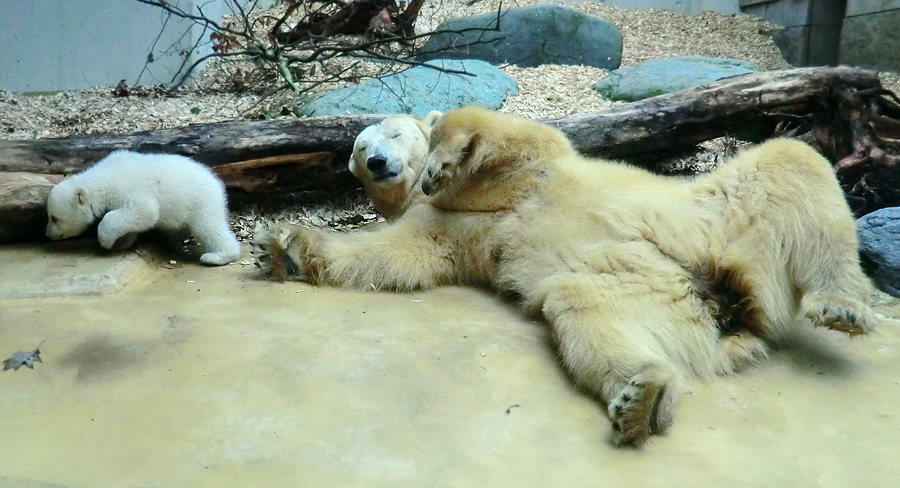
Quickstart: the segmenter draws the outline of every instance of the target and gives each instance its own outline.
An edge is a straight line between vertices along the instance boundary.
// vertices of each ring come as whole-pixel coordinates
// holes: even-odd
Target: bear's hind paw
[[[851,336],[864,334],[874,329],[875,319],[868,306],[856,300],[840,298],[805,297],[802,304],[802,316],[818,327],[824,327],[846,333]]]
[[[223,253],[218,253],[208,252],[201,255],[200,259],[200,263],[205,265],[214,266],[221,266],[226,265],[235,261],[240,257],[240,255],[234,256],[230,256]]]
[[[617,446],[631,446],[640,447],[648,441],[651,435],[657,435],[665,433],[672,423],[670,411],[670,399],[667,398],[666,385],[654,382],[635,380],[631,381],[609,405],[608,411],[612,424],[613,431],[611,437],[612,443]]]

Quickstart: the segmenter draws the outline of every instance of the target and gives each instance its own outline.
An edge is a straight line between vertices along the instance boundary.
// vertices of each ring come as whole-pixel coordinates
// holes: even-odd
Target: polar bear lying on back
[[[412,207],[396,221],[363,231],[336,233],[281,224],[256,237],[260,267],[274,278],[360,289],[418,290],[447,285],[485,285],[520,299],[522,310],[542,317],[551,328],[564,366],[577,384],[600,400],[612,424],[611,440],[617,445],[643,445],[672,426],[676,398],[688,378],[728,374],[765,358],[770,343],[795,327],[816,326],[856,335],[872,330],[877,321],[867,303],[871,286],[859,263],[855,222],[830,164],[805,143],[778,139],[744,151],[712,172],[689,179],[665,178],[621,163],[581,158],[561,131],[539,123],[471,107],[446,112],[434,127],[420,185],[430,200]]]
[[[116,151],[86,170],[56,185],[50,193],[47,205],[49,218],[46,235],[53,240],[69,238],[83,233],[99,218],[98,236],[101,246],[106,249],[123,249],[131,246],[139,233],[155,228],[170,232],[186,230],[192,233],[204,250],[199,262],[209,265],[224,265],[234,261],[240,256],[240,246],[228,226],[226,197],[223,183],[205,166],[185,156],[162,154],[142,154],[126,151]]]
[[[424,167],[432,127],[442,115],[440,111],[433,111],[418,120],[412,116],[403,114],[391,115],[378,124],[367,127],[357,136],[349,163],[350,172],[361,181],[368,196],[372,201],[377,211],[386,218],[395,218],[401,215],[413,204],[425,200],[426,197],[419,187],[418,181]]]

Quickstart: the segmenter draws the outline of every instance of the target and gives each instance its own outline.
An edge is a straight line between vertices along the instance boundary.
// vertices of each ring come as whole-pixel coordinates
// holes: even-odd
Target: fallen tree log
[[[330,164],[334,171],[343,171],[355,137],[363,128],[382,120],[385,116],[349,116],[265,121],[240,121],[193,125],[179,128],[118,134],[16,141],[0,140],[0,172],[26,172],[50,174],[72,174],[87,168],[113,151],[122,149],[145,153],[173,153],[191,157],[212,167],[233,163],[283,156],[327,152],[340,157],[341,161],[332,160]]]
[[[27,239],[34,239],[44,235],[44,227],[47,221],[46,208],[46,198],[53,186],[65,178],[61,175],[39,175],[31,173],[0,173],[0,242],[9,242]]]
[[[564,131],[579,151],[590,156],[634,159],[680,149],[723,135],[740,133],[769,135],[784,118],[810,116],[829,92],[840,89],[859,91],[882,88],[876,72],[837,66],[833,68],[805,68],[764,72],[736,77],[615,107],[603,112],[576,115],[544,121]],[[125,149],[139,152],[174,153],[189,156],[211,166],[278,156],[325,152],[333,153],[332,169],[337,172],[344,171],[356,135],[365,127],[382,120],[384,116],[363,116],[320,117],[269,121],[238,121],[187,126],[179,128],[121,134],[0,142],[0,171],[57,174],[70,174],[84,169],[114,150]]]
[[[875,72],[845,67],[826,67],[770,71],[736,77],[616,107],[600,113],[582,114],[543,121],[564,131],[577,149],[586,155],[622,159],[652,169],[660,154],[683,149],[713,138],[729,135],[754,140],[781,134],[804,136],[834,162],[842,161],[852,174],[841,179],[850,198],[854,190],[863,196],[849,199],[857,210],[900,203],[900,194],[890,194],[889,188],[897,188],[895,162],[900,149],[900,109],[890,103]],[[230,187],[252,192],[270,191],[274,187],[293,190],[327,185],[331,179],[346,175],[348,158],[356,135],[367,126],[385,118],[373,115],[264,121],[236,121],[122,134],[21,141],[0,141],[0,172],[24,172],[40,174],[71,174],[89,166],[116,149],[155,153],[174,153],[189,156],[212,167]],[[892,185],[879,183],[882,193],[871,190],[879,175],[894,179]],[[863,163],[880,160],[877,176],[871,177],[873,165]],[[8,196],[0,204],[13,209],[16,203]],[[845,158],[853,154],[865,162],[850,164]]]

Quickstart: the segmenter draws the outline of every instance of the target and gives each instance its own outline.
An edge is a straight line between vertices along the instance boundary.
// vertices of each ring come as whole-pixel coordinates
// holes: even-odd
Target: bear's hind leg
[[[866,303],[871,287],[859,263],[855,221],[830,164],[810,147],[793,141],[779,140],[760,146],[757,157],[746,159],[747,173],[753,176],[753,185],[744,189],[744,193],[760,192],[762,196],[757,204],[751,233],[759,237],[756,243],[759,261],[779,256],[779,265],[787,264],[787,282],[795,304],[790,312],[792,324],[803,318],[815,325],[842,331],[852,335],[864,333],[874,326],[874,318]]]
[[[843,203],[843,197],[838,187],[825,189],[834,191],[834,199],[841,198],[840,205],[836,204],[819,209],[810,209],[804,217],[807,224],[796,229],[792,235],[788,234],[785,240],[792,241],[789,262],[789,270],[795,286],[800,293],[798,318],[805,319],[815,326],[824,327],[854,335],[863,334],[874,328],[876,321],[866,301],[872,288],[859,263],[855,221]],[[801,228],[808,229],[804,233]]]
[[[667,390],[676,377],[673,370],[659,364],[648,364],[632,377],[627,383],[609,403],[607,412],[612,424],[611,439],[615,446],[641,445],[647,441],[650,435],[664,434],[673,423],[674,395]]]
[[[113,250],[125,250],[130,248],[135,242],[138,236],[138,233],[129,233],[131,234],[126,234],[118,239],[116,241],[112,247]]]
[[[544,284],[548,287],[542,310],[554,330],[563,362],[577,384],[606,402],[608,414],[612,424],[611,442],[618,446],[642,446],[651,436],[665,433],[672,423],[676,392],[680,378],[679,371],[666,358],[658,339],[651,330],[667,320],[667,312],[661,308],[656,310],[653,298],[643,294],[626,294],[620,290],[621,283],[606,283],[613,277],[575,274]]]
[[[200,263],[211,266],[219,266],[228,264],[240,258],[240,244],[231,231],[226,218],[209,221],[204,221],[191,225],[189,230],[203,249],[203,253],[200,258]]]
[[[723,336],[718,342],[718,372],[726,374],[734,373],[763,360],[768,356],[768,347],[762,339],[755,336],[745,329],[734,333]]]

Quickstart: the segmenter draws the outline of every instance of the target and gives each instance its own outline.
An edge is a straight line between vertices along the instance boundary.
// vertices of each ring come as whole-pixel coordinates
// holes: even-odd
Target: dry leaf
[[[43,362],[40,357],[40,345],[34,350],[29,352],[19,351],[15,353],[10,357],[3,361],[4,366],[3,371],[10,369],[17,370],[23,365],[33,370],[33,362]]]

